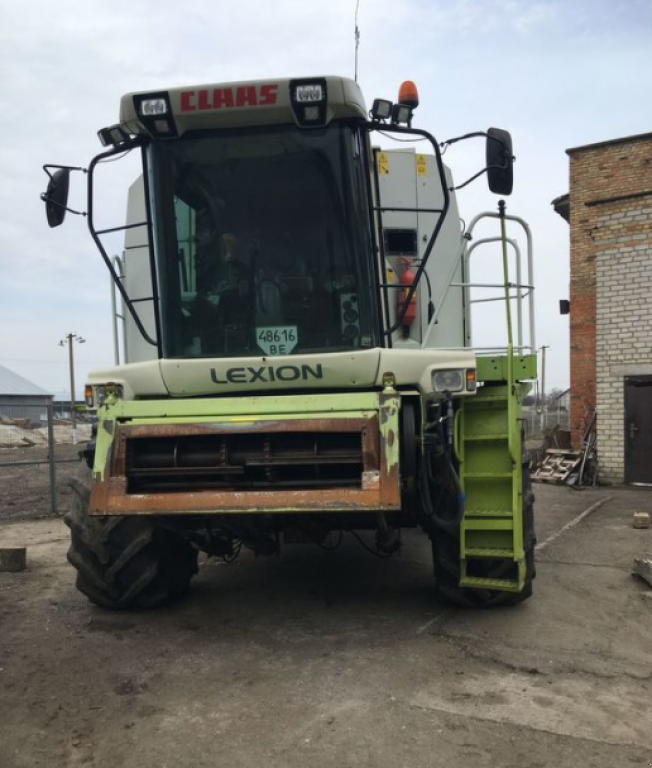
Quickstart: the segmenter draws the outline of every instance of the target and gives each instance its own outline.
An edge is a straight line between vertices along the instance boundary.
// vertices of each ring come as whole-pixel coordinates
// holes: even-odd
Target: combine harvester
[[[124,319],[124,364],[92,373],[85,392],[87,407],[97,412],[97,434],[84,452],[68,522],[72,536],[69,559],[77,571],[77,587],[98,605],[113,609],[155,607],[187,594],[200,551],[231,560],[244,545],[258,554],[275,555],[283,542],[302,540],[333,548],[349,531],[377,555],[388,556],[400,550],[402,528],[421,527],[432,541],[436,594],[464,607],[520,603],[532,593],[535,541],[532,498],[521,432],[521,401],[536,373],[532,294],[532,249],[528,227],[503,209],[478,215],[466,229],[461,227],[451,175],[440,148],[478,135],[486,140],[486,173],[492,192],[511,194],[513,157],[509,133],[494,128],[439,144],[429,132],[411,126],[418,98],[413,82],[403,83],[397,103],[377,98],[369,113],[357,83],[337,76],[207,85],[129,94],[122,98],[119,123],[98,132],[105,149],[88,166],[88,226],[120,294]],[[507,344],[484,353],[471,348],[469,260],[477,244],[502,242],[502,267],[495,283],[506,310]],[[126,225],[109,229],[96,228],[93,201],[96,174],[102,163],[134,150],[142,154],[143,174],[130,188]],[[49,226],[61,225],[68,208],[69,176],[77,167],[45,166],[50,179],[44,198]],[[375,148],[375,134],[430,142],[429,154]],[[524,227],[528,244],[528,282],[521,282],[519,246],[506,233],[506,220]],[[123,258],[110,258],[104,242],[118,229],[126,232]],[[497,236],[472,242],[476,222],[495,218]],[[522,297],[529,296],[530,339],[523,341]],[[516,249],[517,275],[513,283],[508,274],[508,244]],[[512,307],[517,315],[517,341],[512,338]]]

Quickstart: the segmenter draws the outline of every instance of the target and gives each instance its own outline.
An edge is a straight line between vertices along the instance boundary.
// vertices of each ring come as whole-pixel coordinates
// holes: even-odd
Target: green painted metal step
[[[467,509],[465,512],[465,518],[506,518],[513,519],[513,512],[510,510],[481,510]]]
[[[476,518],[474,519],[464,519],[463,523],[462,523],[464,530],[483,531],[493,531],[497,530],[502,531],[508,531],[513,529],[513,519],[511,518],[496,519],[482,518]]]
[[[504,433],[498,433],[494,434],[474,435],[463,435],[463,439],[465,442],[486,441],[504,441],[508,440],[508,434]]]
[[[465,551],[466,557],[477,558],[493,558],[513,560],[514,552],[510,549],[476,547],[470,548],[466,547]]]
[[[484,589],[512,592],[520,592],[519,582],[507,579],[500,579],[471,576],[463,576],[460,581],[460,586],[469,588]]]
[[[498,480],[501,479],[512,479],[512,472],[506,472],[497,473],[489,472],[485,473],[477,472],[473,472],[469,473],[464,473],[464,478],[467,479]]]

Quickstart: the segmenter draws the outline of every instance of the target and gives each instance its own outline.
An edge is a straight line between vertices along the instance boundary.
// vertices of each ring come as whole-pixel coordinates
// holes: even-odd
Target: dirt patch
[[[60,519],[20,522],[0,527],[4,543],[28,547],[28,571],[0,576],[0,767],[5,768],[213,768],[217,765],[278,768],[337,768],[410,766],[567,768],[648,765],[652,740],[646,718],[652,660],[649,636],[651,601],[642,598],[648,590],[631,576],[631,556],[647,543],[649,532],[631,528],[631,512],[649,502],[649,493],[616,492],[616,498],[551,543],[540,561],[533,599],[514,609],[474,612],[447,608],[433,599],[429,544],[426,537],[408,531],[402,556],[384,562],[370,556],[350,541],[334,554],[302,546],[287,548],[280,558],[256,558],[247,552],[232,565],[204,559],[187,602],[153,612],[110,613],[96,608],[74,589],[74,571],[67,565],[68,531]],[[536,489],[541,534],[544,538],[594,500],[595,491],[582,493],[554,487]]]

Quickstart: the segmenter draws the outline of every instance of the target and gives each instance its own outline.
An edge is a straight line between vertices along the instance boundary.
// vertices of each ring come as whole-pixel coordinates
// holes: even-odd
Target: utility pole
[[[72,441],[73,445],[77,445],[76,415],[75,408],[75,400],[76,402],[75,391],[74,364],[74,351],[73,353],[74,341],[80,344],[85,343],[85,339],[75,333],[68,333],[64,339],[60,340],[59,346],[68,346],[69,358],[70,391],[71,395],[71,414],[72,436]]]

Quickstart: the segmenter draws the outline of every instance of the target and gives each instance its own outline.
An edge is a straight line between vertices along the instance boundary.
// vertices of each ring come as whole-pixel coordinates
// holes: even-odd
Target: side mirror
[[[511,136],[508,131],[496,128],[489,128],[487,132],[486,158],[488,185],[491,192],[502,195],[511,195],[513,187],[513,164],[512,143]]]
[[[41,199],[45,202],[47,221],[50,227],[55,227],[61,225],[64,221],[67,208],[69,189],[70,168],[63,168],[54,172],[50,177],[46,192],[41,195]]]

